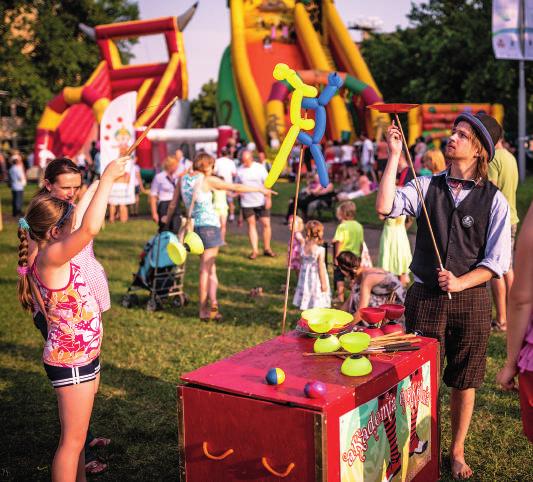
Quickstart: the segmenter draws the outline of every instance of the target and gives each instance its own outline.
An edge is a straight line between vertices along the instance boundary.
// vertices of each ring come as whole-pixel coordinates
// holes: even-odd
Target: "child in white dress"
[[[306,223],[305,230],[305,242],[301,248],[301,264],[297,287],[294,295],[293,304],[303,310],[316,307],[327,308],[331,307],[331,294],[329,280],[326,268],[325,259],[325,249],[322,245],[323,239],[324,228],[322,224],[315,219]]]

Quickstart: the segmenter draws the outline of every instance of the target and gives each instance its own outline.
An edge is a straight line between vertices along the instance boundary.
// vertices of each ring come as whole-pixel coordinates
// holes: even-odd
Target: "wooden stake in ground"
[[[296,182],[296,188],[292,221],[291,226],[291,234],[289,248],[289,254],[287,271],[285,288],[283,313],[281,334],[284,335],[285,333],[286,322],[288,306],[289,289],[290,281],[291,265],[293,250],[293,246],[295,234],[295,223],[297,214],[299,193],[300,187],[301,171],[305,146],[301,144],[301,149],[299,159]]]
[[[444,270],[443,265],[429,217],[426,207],[424,198],[409,150],[402,126],[399,120],[398,113],[406,112],[418,106],[418,104],[374,104],[367,107],[380,112],[393,113],[397,124],[400,130],[402,141],[410,168],[413,175],[414,182],[428,226],[433,246],[438,262],[440,270]],[[447,292],[448,298],[452,299],[450,292]]]

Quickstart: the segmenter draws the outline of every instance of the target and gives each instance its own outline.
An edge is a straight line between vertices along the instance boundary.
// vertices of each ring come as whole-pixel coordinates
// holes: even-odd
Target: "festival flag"
[[[109,104],[104,113],[100,126],[100,157],[101,173],[104,170],[108,163],[117,158],[126,154],[127,150],[135,142],[135,134],[134,123],[136,119],[136,104],[137,92],[128,92],[117,97]],[[116,204],[132,204],[135,202],[134,187],[134,180],[135,174],[131,168],[131,161],[126,164],[126,175],[124,180],[115,182],[110,198],[110,203],[115,204],[112,198],[117,198]]]
[[[520,60],[524,59],[521,45],[520,32],[520,8],[521,0],[493,0],[492,23],[492,40],[494,53],[497,59],[511,59]]]

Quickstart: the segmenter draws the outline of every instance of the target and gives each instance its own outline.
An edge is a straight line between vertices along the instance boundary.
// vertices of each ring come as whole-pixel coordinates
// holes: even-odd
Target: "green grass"
[[[176,389],[181,374],[222,358],[279,334],[282,309],[282,295],[277,293],[284,281],[283,257],[252,262],[245,258],[249,250],[245,238],[232,237],[217,262],[221,284],[220,301],[226,321],[221,325],[200,323],[197,317],[197,259],[191,257],[185,289],[192,299],[190,305],[180,310],[168,308],[156,313],[148,313],[141,307],[127,310],[120,306],[120,300],[137,268],[137,259],[144,243],[155,231],[149,220],[136,220],[126,225],[108,225],[96,241],[96,253],[108,273],[113,306],[104,316],[105,333],[102,354],[103,371],[100,390],[95,403],[92,423],[95,433],[113,438],[112,446],[100,452],[110,463],[110,471],[97,479],[103,481],[132,480],[145,481],[178,480]],[[41,366],[42,340],[29,315],[20,309],[16,295],[16,276],[17,242],[15,224],[10,219],[0,234],[0,399],[3,440],[0,450],[0,478],[7,480],[37,481],[50,479],[50,464],[59,436],[56,398]],[[476,408],[467,444],[467,456],[476,473],[476,481],[525,481],[531,478],[532,447],[522,435],[517,394],[499,392],[494,383],[495,374],[505,359],[505,339],[499,333],[490,338],[486,382],[478,392]],[[442,388],[442,445],[444,454],[450,440],[448,413],[448,389]],[[247,295],[251,287],[264,286],[266,296],[251,302]],[[9,213],[5,187],[1,191],[4,217]],[[280,196],[287,195],[295,186],[279,184]],[[520,197],[522,218],[527,199],[521,193]],[[451,480],[448,469],[444,465],[443,480]],[[287,247],[275,243],[274,248],[281,254]],[[367,209],[358,201],[360,219]],[[289,319],[292,324],[297,318],[297,312],[292,310]],[[531,200],[533,184],[529,178],[527,188]]]

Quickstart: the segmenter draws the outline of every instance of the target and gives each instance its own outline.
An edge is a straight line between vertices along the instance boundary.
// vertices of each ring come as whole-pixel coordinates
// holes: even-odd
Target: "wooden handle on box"
[[[279,472],[272,468],[269,464],[266,458],[267,457],[262,457],[261,461],[266,470],[273,475],[278,477],[283,478],[287,477],[295,467],[295,464],[291,462],[288,466],[284,472]]]
[[[230,455],[234,453],[234,450],[230,448],[220,455],[216,456],[209,453],[208,448],[208,443],[204,441],[202,446],[204,454],[206,457],[212,460],[222,460],[226,458]]]

